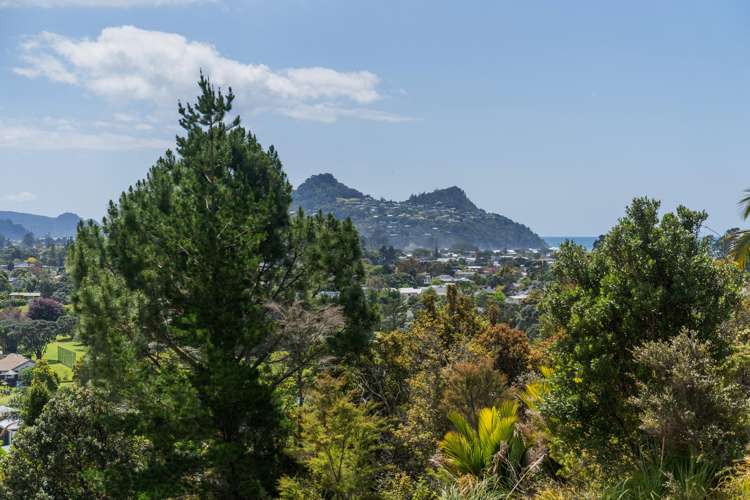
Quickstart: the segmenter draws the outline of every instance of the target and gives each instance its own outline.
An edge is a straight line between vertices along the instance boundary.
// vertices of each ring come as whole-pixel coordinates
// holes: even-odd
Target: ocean
[[[599,238],[596,236],[544,236],[542,237],[549,247],[559,247],[564,241],[571,240],[575,243],[580,245],[589,250],[593,249],[594,242]]]

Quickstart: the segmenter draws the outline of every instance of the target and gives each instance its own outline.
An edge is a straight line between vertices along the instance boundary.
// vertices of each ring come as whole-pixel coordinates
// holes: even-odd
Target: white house
[[[14,435],[18,431],[21,421],[19,413],[16,409],[5,406],[0,406],[0,438],[2,449],[7,452],[12,442]]]
[[[12,299],[22,299],[27,300],[36,299],[41,297],[41,293],[37,292],[13,292],[8,295]]]
[[[420,295],[423,289],[419,288],[405,287],[403,288],[399,288],[398,291],[401,296],[409,298],[410,297],[414,297]]]

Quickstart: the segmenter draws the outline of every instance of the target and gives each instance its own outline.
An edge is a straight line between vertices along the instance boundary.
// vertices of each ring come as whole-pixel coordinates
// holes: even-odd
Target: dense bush
[[[646,370],[647,377],[637,382],[637,393],[629,400],[639,414],[640,429],[653,439],[654,446],[660,446],[666,455],[678,457],[701,456],[704,461],[720,466],[727,465],[742,452],[748,436],[748,398],[740,385],[726,379],[721,366],[712,357],[710,344],[699,340],[686,331],[668,341],[647,342],[633,351],[635,361]]]
[[[43,297],[30,302],[27,314],[28,318],[34,320],[56,321],[56,320],[65,313],[62,304],[52,299]]]
[[[659,203],[648,199],[636,199],[619,222],[590,254],[574,244],[562,244],[554,270],[554,280],[548,289],[542,304],[543,322],[547,335],[556,337],[552,348],[553,376],[549,395],[543,407],[544,413],[554,433],[573,450],[583,450],[619,462],[623,453],[634,455],[638,452],[640,415],[628,401],[638,392],[638,381],[648,377],[648,369],[635,361],[633,353],[643,342],[668,340],[687,328],[694,332],[696,339],[711,342],[713,356],[718,360],[729,354],[729,345],[717,332],[719,325],[728,318],[740,301],[740,272],[732,263],[713,261],[707,242],[697,236],[707,214],[679,207],[676,213],[667,213],[660,220],[658,216]]]

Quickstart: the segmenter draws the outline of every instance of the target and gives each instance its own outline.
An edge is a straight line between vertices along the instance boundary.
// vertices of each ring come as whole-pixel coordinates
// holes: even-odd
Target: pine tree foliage
[[[300,212],[290,217],[290,188],[275,148],[264,149],[253,134],[243,128],[238,117],[230,118],[234,94],[218,90],[202,75],[197,103],[178,106],[184,135],[177,138],[176,154],[168,150],[143,179],[120,196],[118,203],[111,203],[101,226],[82,223],[68,263],[75,286],[73,303],[80,320],[80,337],[91,348],[80,377],[109,391],[110,396],[139,408],[144,417],[139,430],[155,443],[155,458],[144,478],[144,489],[155,488],[158,494],[198,493],[226,498],[252,497],[267,494],[274,487],[284,433],[274,389],[282,380],[267,381],[261,373],[277,347],[270,339],[276,329],[268,303],[317,302],[319,291],[336,291],[347,324],[329,343],[338,357],[352,356],[366,345],[373,318],[360,288],[364,273],[360,259],[359,237],[351,224],[320,215],[309,217]]]

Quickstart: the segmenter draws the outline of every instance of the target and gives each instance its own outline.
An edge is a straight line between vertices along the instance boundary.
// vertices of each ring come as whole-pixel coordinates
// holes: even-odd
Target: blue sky
[[[733,2],[499,2],[279,0],[0,0],[0,209],[56,214],[67,210],[99,219],[108,201],[137,180],[174,140],[177,99],[191,99],[198,68],[204,67],[216,82],[236,88],[238,113],[264,144],[276,144],[294,186],[313,173],[331,172],[343,182],[378,197],[404,199],[412,193],[458,184],[479,207],[509,216],[544,235],[597,235],[610,228],[633,196],[647,195],[661,199],[668,210],[680,203],[710,212],[709,225],[719,231],[742,224],[736,202],[750,183],[747,166],[750,155],[750,2]]]

